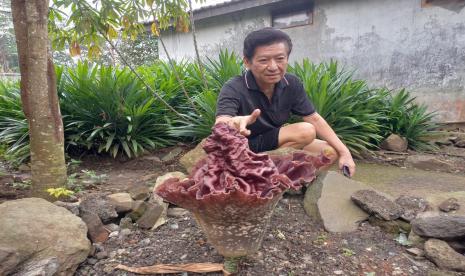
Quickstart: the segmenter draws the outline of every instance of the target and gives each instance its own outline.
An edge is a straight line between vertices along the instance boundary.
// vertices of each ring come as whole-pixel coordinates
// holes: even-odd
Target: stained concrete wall
[[[292,62],[308,58],[315,62],[327,61],[334,58],[347,68],[356,70],[356,77],[366,79],[373,86],[385,86],[391,89],[407,88],[421,102],[428,104],[430,110],[437,110],[438,120],[444,122],[465,121],[465,1],[439,1],[454,4],[438,6],[432,5],[422,6],[421,0],[323,0],[316,1],[312,25],[284,29],[290,35],[295,46],[290,58]],[[196,25],[201,53],[214,58],[221,47],[241,53],[243,37],[250,31],[271,24],[271,12],[265,9],[254,9],[243,13],[211,18],[201,21]],[[178,59],[194,56],[192,34],[172,34],[165,36],[165,41],[172,54]]]

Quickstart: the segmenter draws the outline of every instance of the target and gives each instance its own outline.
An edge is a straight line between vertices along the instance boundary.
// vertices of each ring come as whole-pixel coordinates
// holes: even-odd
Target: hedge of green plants
[[[241,73],[243,69],[241,61],[234,53],[222,52],[216,60],[208,60],[204,66],[202,79],[202,70],[196,63],[184,62],[176,63],[174,72],[168,63],[159,61],[150,66],[143,66],[136,69],[144,81],[139,80],[129,69],[94,65],[87,63],[81,63],[71,68],[57,67],[58,91],[65,130],[66,151],[85,151],[109,154],[115,157],[121,155],[132,157],[157,148],[169,146],[181,141],[195,142],[207,136],[215,119],[216,99],[222,85],[230,78]],[[392,133],[396,133],[407,138],[412,149],[424,149],[429,146],[423,138],[434,125],[431,120],[434,115],[426,111],[426,106],[416,104],[407,91],[403,90],[396,92],[385,89],[370,88],[364,80],[355,80],[351,72],[341,69],[336,62],[317,64],[305,60],[292,66],[288,69],[302,80],[309,97],[315,105],[318,112],[326,119],[343,141],[355,154],[363,150],[376,148],[382,139]],[[0,82],[0,143],[6,146],[5,156],[11,161],[21,163],[29,157],[28,141],[28,125],[21,108],[19,83]],[[154,96],[153,92],[157,93],[172,109]]]

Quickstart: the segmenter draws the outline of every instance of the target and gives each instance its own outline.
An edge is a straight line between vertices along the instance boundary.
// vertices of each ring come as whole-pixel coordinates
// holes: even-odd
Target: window
[[[313,24],[313,9],[304,9],[304,10],[289,12],[281,13],[277,13],[273,14],[272,19],[272,26],[278,28],[288,28],[297,26],[308,25]]]
[[[455,7],[460,9],[464,7],[465,3],[465,1],[463,0],[422,0],[421,2],[421,6],[424,7],[438,6],[454,8]]]

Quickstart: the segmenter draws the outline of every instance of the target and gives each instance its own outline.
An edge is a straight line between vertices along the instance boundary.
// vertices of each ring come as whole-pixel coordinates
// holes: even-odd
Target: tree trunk
[[[30,142],[32,182],[31,196],[51,199],[46,191],[47,188],[54,188],[64,186],[67,178],[64,154],[64,146],[63,125],[60,112],[56,87],[56,77],[49,46],[48,31],[47,27],[49,0],[11,0],[12,12],[20,65],[21,81],[21,95],[23,110],[28,121]]]

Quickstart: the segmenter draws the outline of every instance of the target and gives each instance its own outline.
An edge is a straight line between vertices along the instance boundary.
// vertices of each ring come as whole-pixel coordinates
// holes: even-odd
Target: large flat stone
[[[465,216],[457,216],[439,215],[437,216],[419,217],[411,221],[413,231],[417,234],[423,237],[435,238],[446,239],[460,239],[465,238]]]
[[[444,241],[436,239],[429,239],[425,244],[425,250],[426,256],[440,268],[442,269],[456,271],[461,272],[465,272],[465,256],[462,255],[455,251]]]
[[[64,208],[55,205],[43,199],[35,198],[27,198],[18,200],[8,201],[0,205],[0,275],[8,275],[14,270],[19,270],[16,275],[55,275],[60,276],[73,275],[78,265],[87,258],[90,248],[90,243],[87,237],[87,228],[84,222]],[[54,272],[50,274],[35,274],[34,271]]]
[[[464,189],[465,177],[460,175],[448,173],[431,171],[427,171],[411,168],[407,169],[388,165],[370,164],[357,162],[357,173],[353,179],[365,183],[377,191],[388,194],[394,198],[404,195],[417,197],[421,197],[428,201],[432,209],[437,209],[437,206],[445,200],[452,197],[457,199],[460,206],[465,206],[465,193]],[[453,213],[465,215],[465,208],[461,208]]]
[[[351,198],[356,204],[358,206],[368,213],[376,216],[384,220],[389,221],[394,220],[400,217],[403,213],[403,209],[397,204],[385,196],[380,194],[375,191],[371,190],[360,190],[352,194]]]
[[[348,232],[356,230],[360,221],[368,219],[368,214],[355,205],[351,199],[351,195],[358,190],[366,189],[370,189],[368,185],[347,178],[336,172],[330,171],[326,173],[320,174],[315,182],[309,186],[306,192],[304,202],[304,207],[307,214],[322,221],[326,230],[330,232]]]

